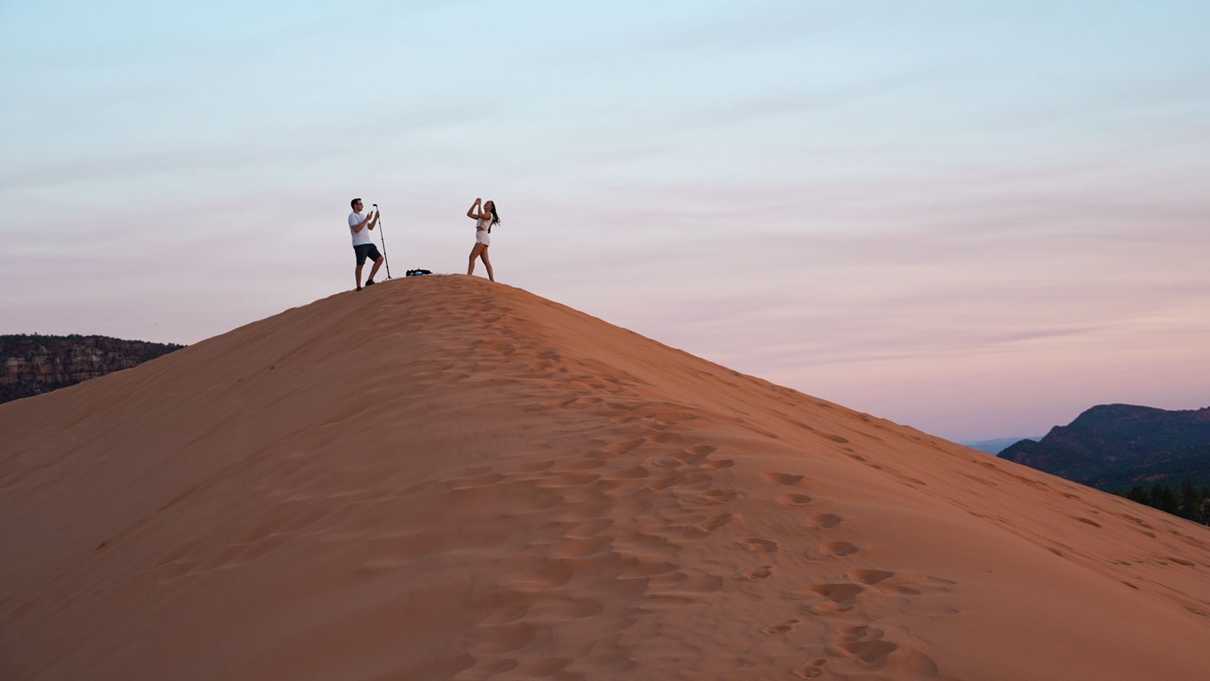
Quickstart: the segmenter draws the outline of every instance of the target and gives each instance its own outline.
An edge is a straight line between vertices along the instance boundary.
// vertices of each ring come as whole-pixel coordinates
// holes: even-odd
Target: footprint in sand
[[[672,487],[683,486],[686,479],[684,475],[668,475],[650,483],[650,488],[658,490],[664,490]]]
[[[779,472],[774,472],[770,473],[765,473],[764,477],[769,481],[776,484],[791,486],[795,486],[800,485],[805,476],[800,474],[796,474]]]
[[[795,619],[791,619],[781,623],[762,628],[760,632],[770,635],[776,635],[785,634],[790,632],[797,628],[797,627],[801,620]]]
[[[778,498],[777,501],[780,505],[790,507],[801,506],[809,504],[813,501],[810,496],[803,494],[787,494]]]
[[[836,527],[843,522],[843,518],[838,515],[829,513],[826,513],[815,516],[816,527],[826,529]]]
[[[850,542],[840,541],[825,544],[820,549],[836,557],[843,557],[858,553],[860,548]]]
[[[745,580],[750,581],[762,580],[771,577],[773,573],[773,566],[765,565],[754,569],[746,570],[740,573],[740,577]]]
[[[812,586],[809,590],[824,599],[803,607],[803,611],[813,615],[830,615],[851,610],[856,606],[858,597],[866,589],[862,585],[843,582],[839,583],[829,583]]]
[[[856,581],[868,586],[872,586],[891,578],[895,576],[894,572],[876,569],[859,569],[854,571],[850,574]]]
[[[647,463],[657,468],[672,469],[683,466],[686,462],[682,459],[675,456],[662,455],[647,459]]]
[[[740,493],[734,490],[721,489],[717,488],[713,488],[702,493],[702,502],[709,505],[716,505],[729,502],[739,497]]]
[[[957,583],[951,580],[938,577],[932,577],[922,578],[918,576],[900,575],[892,571],[877,569],[855,569],[848,574],[854,581],[869,587],[874,587],[879,591],[885,594],[896,594],[913,597],[927,594],[932,595],[949,593]]]
[[[899,644],[887,639],[883,630],[866,625],[848,627],[836,642],[838,649],[855,660],[863,667],[871,669],[881,669],[887,666],[903,674],[904,678],[921,679],[937,678],[940,673],[939,667],[932,658],[920,651],[912,648],[903,648]]]
[[[809,589],[817,594],[834,603],[840,605],[846,605],[850,606],[855,604],[857,598],[865,589],[862,585],[844,582],[839,583],[826,583],[813,586]]]
[[[738,517],[736,514],[730,513],[722,513],[706,521],[704,524],[705,529],[712,532],[730,523]]]
[[[868,666],[879,667],[885,665],[887,658],[899,648],[897,644],[883,639],[884,633],[881,629],[862,625],[849,628],[842,637],[839,647],[847,653],[855,657]]]
[[[807,679],[812,679],[819,678],[824,672],[824,667],[828,661],[824,658],[820,658],[815,660],[809,665],[801,669],[794,671],[793,675],[798,678]]]

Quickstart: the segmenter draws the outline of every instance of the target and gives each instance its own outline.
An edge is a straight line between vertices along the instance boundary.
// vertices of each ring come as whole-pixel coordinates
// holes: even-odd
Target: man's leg
[[[384,257],[380,256],[375,260],[368,279],[371,283],[373,281],[376,274],[379,270],[384,261]]]
[[[362,284],[361,286],[363,263],[356,264],[355,272],[355,276],[356,290],[361,290]]]

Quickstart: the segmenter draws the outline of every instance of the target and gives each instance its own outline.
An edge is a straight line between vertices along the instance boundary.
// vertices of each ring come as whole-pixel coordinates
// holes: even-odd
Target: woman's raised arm
[[[480,213],[476,210],[478,209],[481,203],[481,198],[476,198],[469,209],[466,214],[468,218],[477,219],[481,217]]]

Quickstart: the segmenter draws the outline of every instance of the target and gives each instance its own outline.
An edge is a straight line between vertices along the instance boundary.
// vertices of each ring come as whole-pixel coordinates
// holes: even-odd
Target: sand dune
[[[392,282],[296,308],[140,366],[47,395],[0,406],[0,522],[5,558],[0,567],[0,677],[8,680],[93,679],[733,679],[1192,680],[1210,677],[1210,530],[716,365],[521,291],[459,276]]]

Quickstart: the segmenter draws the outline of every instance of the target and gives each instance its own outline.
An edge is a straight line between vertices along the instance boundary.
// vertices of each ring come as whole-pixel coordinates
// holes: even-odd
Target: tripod
[[[387,256],[387,250],[385,244],[385,235],[383,229],[383,224],[380,210],[377,203],[372,204],[378,215],[378,227],[380,234],[380,238],[382,245],[382,252],[386,267],[388,280],[392,279],[390,272],[389,259]]]

